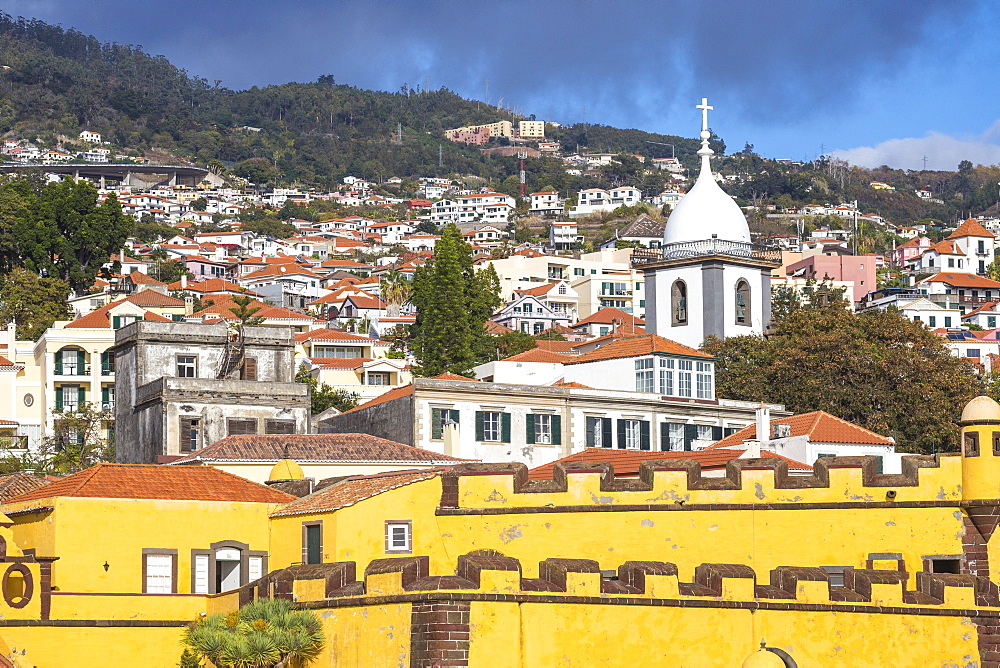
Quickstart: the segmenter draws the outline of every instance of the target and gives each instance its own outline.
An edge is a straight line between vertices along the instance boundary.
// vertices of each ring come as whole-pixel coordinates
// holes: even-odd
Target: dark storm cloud
[[[890,77],[931,43],[947,57],[950,36],[973,3],[969,0],[803,2],[799,0],[640,2],[419,2],[398,0],[375,2],[252,2],[95,3],[19,2],[0,3],[8,11],[76,27],[104,39],[137,43],[203,77],[234,88],[309,80],[330,72],[340,83],[394,90],[402,85],[447,87],[467,97],[484,98],[489,79],[489,101],[562,122],[581,121],[586,107],[589,121],[657,129],[679,108],[689,115],[694,100],[704,94],[751,119],[779,125],[789,119],[850,111],[862,87]]]

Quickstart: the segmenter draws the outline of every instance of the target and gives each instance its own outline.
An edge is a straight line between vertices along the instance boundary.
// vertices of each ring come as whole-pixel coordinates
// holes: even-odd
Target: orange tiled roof
[[[983,227],[980,223],[973,218],[969,218],[964,221],[954,232],[947,237],[947,239],[955,239],[972,236],[977,237],[983,237],[994,238],[994,235]]]
[[[556,286],[556,283],[547,283],[533,288],[525,289],[520,291],[522,294],[534,296],[541,296],[546,294]]]
[[[188,281],[187,287],[182,287],[181,281],[176,281],[173,283],[169,284],[168,288],[173,291],[188,291],[196,293],[235,292],[252,296],[260,296],[259,294],[243,287],[238,284],[228,280],[219,278],[214,278],[202,281]]]
[[[9,499],[29,492],[43,486],[50,484],[50,481],[22,472],[18,472],[0,476],[0,503],[6,502]]]
[[[920,284],[932,282],[941,282],[951,286],[960,287],[1000,289],[1000,282],[994,281],[975,274],[957,273],[947,273],[943,272],[922,280]]]
[[[543,350],[556,353],[562,353],[568,355],[575,355],[576,353],[573,347],[576,343],[569,341],[537,340],[536,343],[537,348]]]
[[[644,321],[631,315],[620,309],[613,307],[605,307],[585,318],[580,320],[574,325],[574,330],[581,325],[593,323],[602,324],[610,324],[615,321],[627,324],[636,325],[645,325]]]
[[[529,480],[552,480],[555,466],[557,462],[576,461],[606,462],[614,466],[614,477],[637,477],[642,462],[661,459],[691,459],[700,463],[703,471],[724,469],[729,461],[739,458],[746,449],[721,449],[689,451],[669,451],[665,452],[653,451],[624,450],[609,448],[588,448],[556,461],[529,470],[528,475]],[[782,459],[788,463],[788,468],[792,470],[812,470],[811,466],[774,453],[762,452],[762,458],[771,459]]]
[[[512,332],[513,330],[507,327],[495,322],[489,319],[485,324],[485,329],[487,333],[495,335]]]
[[[184,307],[184,301],[151,289],[145,289],[132,294],[125,298],[126,301],[142,307],[153,306],[163,307],[168,306]]]
[[[308,358],[312,363],[324,368],[337,369],[355,369],[364,365],[364,363],[371,361],[372,358],[325,358],[314,357]]]
[[[66,328],[108,329],[112,328],[112,320],[110,312],[111,309],[127,301],[128,298],[112,302],[104,306],[65,325]],[[153,321],[170,322],[171,319],[149,311],[144,311],[144,319],[148,321]]]
[[[584,389],[595,389],[589,386],[573,381],[568,382],[563,379],[561,379],[551,384],[552,387],[562,387]]]
[[[200,461],[213,461],[274,462],[283,458],[287,445],[289,457],[297,462],[415,462],[446,464],[450,462],[469,461],[361,433],[339,433],[333,434],[256,435],[231,435],[171,463],[171,466]]]
[[[479,382],[474,379],[459,375],[450,372],[446,372],[435,376],[431,379],[447,380],[456,381]]]
[[[388,345],[388,343],[375,339],[343,331],[325,328],[305,332],[295,333],[295,343],[302,343],[313,340],[333,340],[374,344],[381,344]]]
[[[437,477],[443,469],[434,470],[394,472],[363,476],[352,476],[295,501],[276,512],[272,513],[271,517],[291,516],[314,513],[330,512],[354,505],[359,502],[390,490]]]
[[[293,496],[212,467],[198,466],[167,466],[101,463],[47,485],[6,500],[11,503],[58,497],[114,498],[141,499],[221,501],[275,503],[283,503],[293,500]]]
[[[129,274],[129,277],[135,285],[154,285],[161,286],[165,284],[152,278],[146,274],[136,270]]]
[[[640,336],[619,339],[565,362],[567,364],[576,364],[610,359],[634,357],[650,354],[656,352],[706,358],[713,359],[708,354],[654,334],[647,334]]]
[[[4,367],[15,366],[15,364],[5,357],[4,356],[0,356],[0,367]]]
[[[537,347],[507,358],[501,361],[525,362],[548,363],[564,363],[569,360],[575,358],[567,354],[542,349]]]
[[[407,385],[390,390],[369,401],[341,413],[341,415],[368,408],[400,398],[412,395],[413,391],[413,384],[407,384]]]
[[[807,435],[812,442],[893,445],[894,441],[857,425],[822,411],[816,411],[793,416],[772,419],[770,424],[791,424],[791,436],[800,436]],[[707,449],[736,447],[748,440],[756,438],[756,425],[752,424],[710,445]]]

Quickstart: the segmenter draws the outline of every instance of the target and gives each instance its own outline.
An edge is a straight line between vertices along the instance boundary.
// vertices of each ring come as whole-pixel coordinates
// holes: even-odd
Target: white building
[[[561,215],[564,208],[564,200],[559,198],[558,192],[547,191],[545,192],[535,192],[530,195],[530,206],[529,213],[536,215]]]
[[[641,191],[631,186],[623,186],[609,190],[605,190],[596,188],[579,191],[577,196],[578,204],[569,210],[568,215],[572,217],[578,217],[587,216],[602,212],[610,212],[622,206],[634,206],[642,201]]]
[[[572,221],[556,221],[551,224],[550,229],[549,239],[551,247],[557,250],[569,250],[576,243],[582,241],[582,237],[578,233],[578,226],[576,222]]]

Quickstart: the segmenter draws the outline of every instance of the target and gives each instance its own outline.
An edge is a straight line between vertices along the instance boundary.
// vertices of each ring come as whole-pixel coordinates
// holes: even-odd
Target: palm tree
[[[317,657],[322,649],[324,642],[321,621],[315,613],[309,610],[294,610],[292,602],[282,599],[258,599],[227,615],[218,613],[194,622],[186,631],[182,642],[200,656],[210,661],[219,668],[288,668],[293,665],[301,665]]]
[[[402,307],[409,299],[412,289],[412,284],[403,274],[396,270],[391,270],[381,277],[381,296],[386,305],[387,317],[393,318],[400,316]]]

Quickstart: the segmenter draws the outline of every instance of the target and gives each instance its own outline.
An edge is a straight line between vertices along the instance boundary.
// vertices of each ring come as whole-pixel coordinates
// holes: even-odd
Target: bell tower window
[[[685,282],[682,280],[677,280],[672,284],[671,293],[671,302],[672,326],[681,326],[688,324],[687,299],[687,291]]]
[[[737,282],[735,290],[735,302],[736,324],[749,326],[751,323],[751,293],[749,283],[742,279]]]

